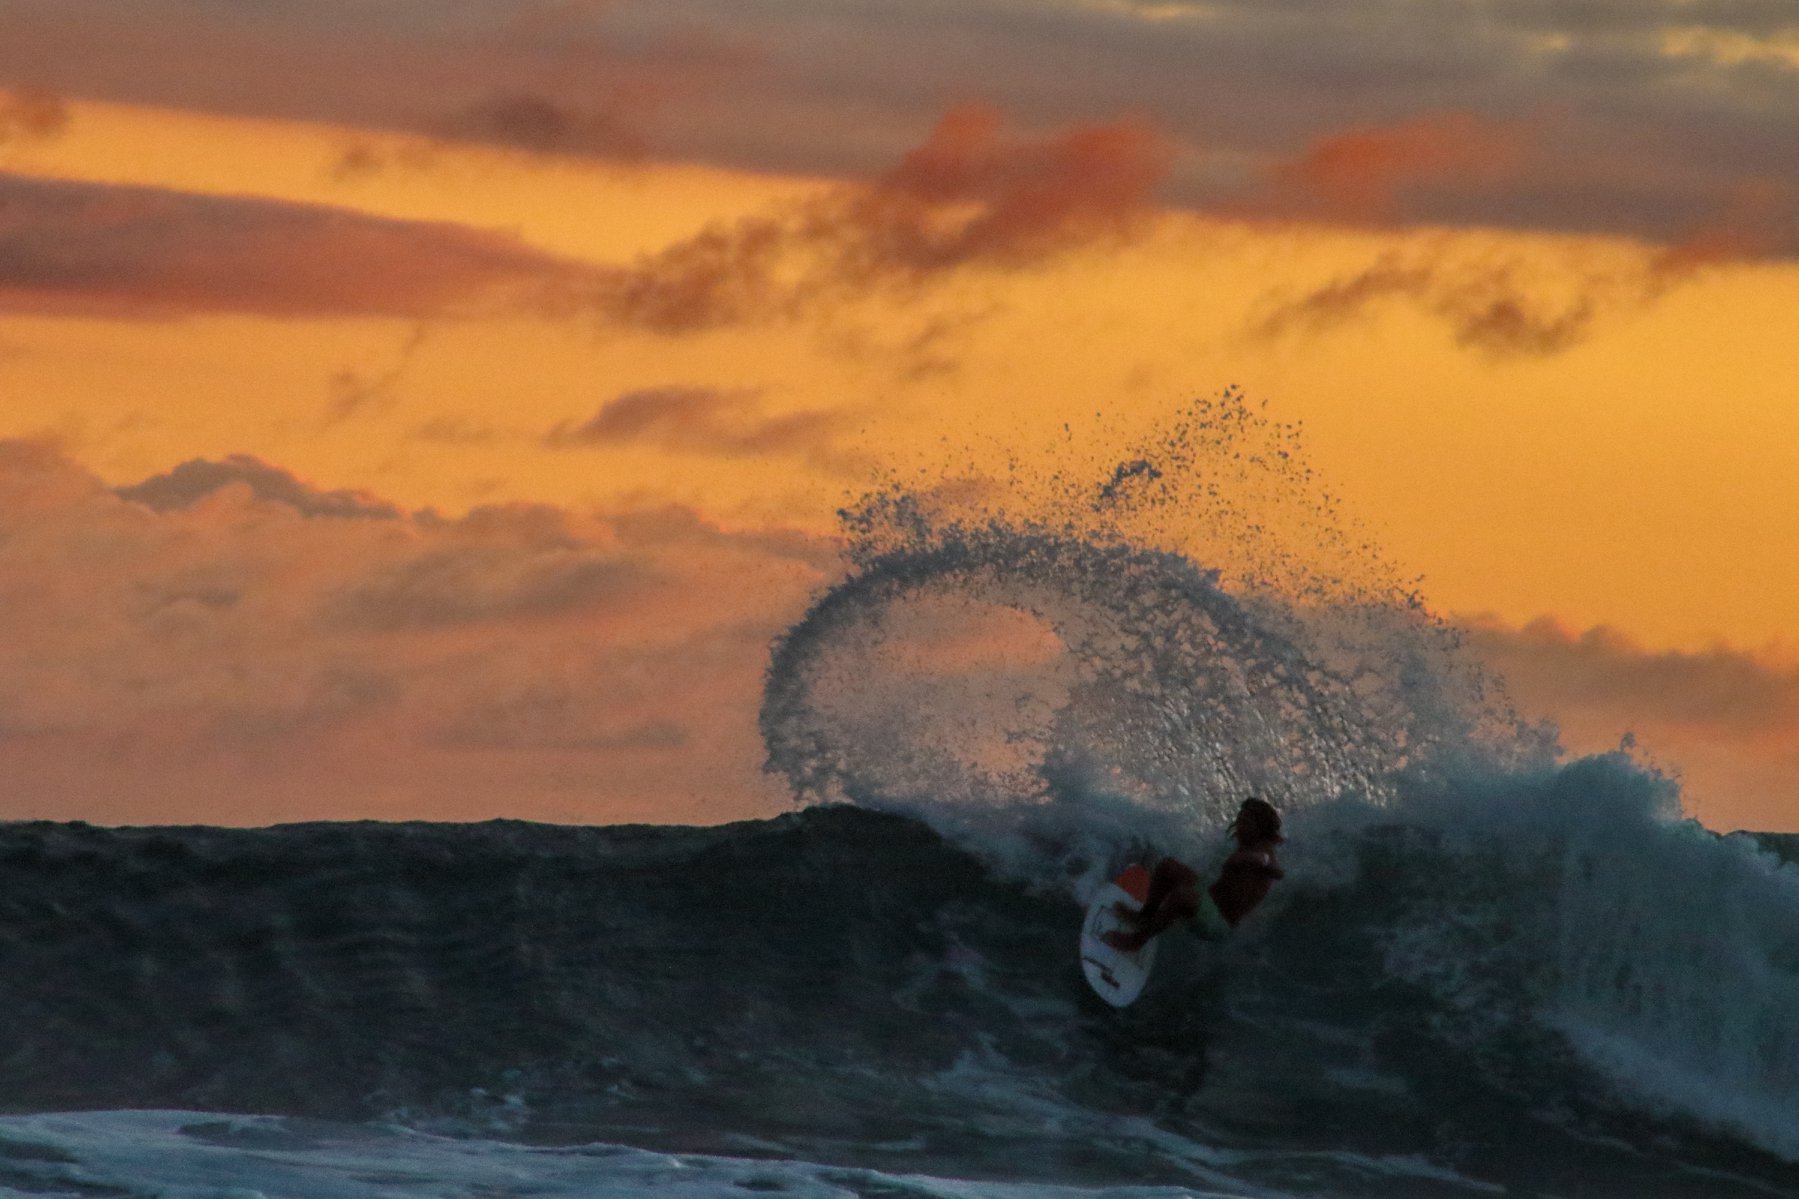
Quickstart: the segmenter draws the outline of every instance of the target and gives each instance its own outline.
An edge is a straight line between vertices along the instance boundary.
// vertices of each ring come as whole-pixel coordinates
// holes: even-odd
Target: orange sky
[[[1546,100],[1482,112],[1478,100],[1357,115],[1280,140],[1272,119],[1211,150],[1147,89],[1094,107],[947,88],[878,110],[825,104],[765,61],[767,31],[637,31],[630,7],[514,6],[500,48],[412,31],[398,2],[385,36],[416,47],[421,81],[459,54],[494,73],[549,38],[562,80],[607,77],[580,109],[508,98],[441,120],[405,120],[349,87],[315,103],[299,63],[356,64],[302,30],[231,29],[232,39],[270,46],[270,76],[178,84],[177,51],[136,30],[168,68],[54,69],[103,16],[25,5],[22,28],[52,54],[33,69],[0,55],[0,417],[8,568],[37,581],[0,647],[0,752],[21,782],[4,815],[243,823],[324,815],[717,820],[779,808],[780,790],[756,772],[755,693],[768,642],[834,573],[834,509],[887,470],[938,469],[1003,446],[1026,462],[1057,463],[1070,435],[1094,462],[1230,383],[1306,430],[1308,462],[1439,612],[1477,625],[1476,643],[1575,750],[1605,748],[1633,729],[1657,760],[1686,768],[1691,810],[1714,825],[1799,828],[1798,422],[1789,327],[1799,303],[1792,193],[1719,168],[1712,194],[1674,150],[1610,172],[1603,185],[1688,204],[1686,218],[1637,226],[1537,197],[1599,190],[1599,159],[1557,156],[1571,120]],[[1787,80],[1786,41],[1664,36],[1656,61]],[[218,469],[147,509],[128,489],[199,458]],[[354,530],[320,496],[434,517]],[[992,86],[1028,97],[1031,58],[1022,49]],[[371,749],[396,730],[424,749],[387,762]],[[356,661],[372,628],[383,636],[378,667]],[[435,618],[379,616],[408,596]]]

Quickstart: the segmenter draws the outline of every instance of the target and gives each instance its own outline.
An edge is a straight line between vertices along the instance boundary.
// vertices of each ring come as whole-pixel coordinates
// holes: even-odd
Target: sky
[[[1048,466],[1073,442],[1095,462],[1232,386],[1304,432],[1306,459],[1365,533],[1573,753],[1635,746],[1683,779],[1688,812],[1713,828],[1799,829],[1799,360],[1799,13],[1789,0],[953,0],[133,0],[0,0],[0,771],[0,817],[241,824],[348,818],[713,822],[782,811],[786,791],[762,773],[755,707],[771,641],[844,571],[836,510],[873,485],[989,455]]]

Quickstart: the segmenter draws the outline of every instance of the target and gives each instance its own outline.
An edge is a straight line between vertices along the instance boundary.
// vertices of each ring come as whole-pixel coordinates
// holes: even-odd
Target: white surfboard
[[[1124,952],[1104,943],[1103,934],[1123,927],[1125,922],[1115,909],[1120,903],[1132,911],[1139,910],[1147,893],[1151,873],[1142,865],[1131,865],[1097,893],[1088,906],[1080,938],[1081,963],[1085,977],[1096,993],[1109,1004],[1122,1008],[1133,1002],[1144,988],[1155,959],[1157,943],[1153,940],[1134,953]]]

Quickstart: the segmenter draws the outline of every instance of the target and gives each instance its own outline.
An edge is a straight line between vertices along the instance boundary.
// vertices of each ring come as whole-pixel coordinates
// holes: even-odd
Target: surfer
[[[1230,827],[1238,846],[1225,862],[1218,880],[1202,892],[1196,872],[1179,860],[1167,856],[1156,865],[1141,911],[1133,911],[1122,904],[1116,909],[1133,929],[1105,933],[1105,943],[1120,951],[1135,952],[1180,920],[1192,921],[1195,933],[1205,939],[1222,939],[1264,899],[1273,883],[1285,876],[1275,858],[1276,847],[1284,841],[1278,809],[1265,800],[1253,796],[1245,799]]]

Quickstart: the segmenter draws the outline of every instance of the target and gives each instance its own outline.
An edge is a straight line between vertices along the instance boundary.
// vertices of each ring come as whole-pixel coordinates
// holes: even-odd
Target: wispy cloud
[[[984,106],[962,106],[943,115],[925,142],[869,183],[838,188],[814,200],[705,230],[607,277],[594,288],[591,303],[607,321],[678,334],[777,315],[794,315],[846,295],[916,287],[960,269],[1031,269],[1080,248],[1123,241],[1139,230],[1170,163],[1171,147],[1151,126],[1136,120],[1078,126],[1049,137],[1008,137],[999,114]]]
[[[1533,286],[1530,269],[1521,258],[1495,260],[1490,253],[1462,258],[1435,239],[1406,251],[1386,251],[1366,266],[1297,295],[1270,295],[1250,328],[1254,337],[1272,337],[1319,332],[1365,317],[1382,303],[1397,300],[1408,302],[1445,322],[1459,345],[1496,355],[1549,355],[1565,350],[1587,338],[1601,309],[1642,303],[1651,290],[1649,277],[1639,271],[1633,283],[1610,273],[1592,273],[1576,279],[1573,295],[1555,295],[1553,290]]]
[[[643,445],[678,452],[732,458],[793,457],[824,470],[857,475],[869,469],[868,456],[842,443],[853,427],[854,413],[841,410],[770,411],[762,394],[752,390],[725,390],[687,385],[633,390],[614,397],[584,420],[559,422],[542,437],[543,445],[557,450]]]
[[[1677,239],[1657,247],[1617,248],[1611,255],[1558,254],[1548,249],[1507,249],[1439,233],[1416,233],[1372,255],[1365,264],[1306,289],[1276,289],[1260,299],[1249,330],[1252,337],[1280,337],[1321,332],[1365,318],[1385,304],[1401,302],[1444,322],[1459,345],[1498,357],[1554,355],[1583,343],[1607,321],[1642,311],[1675,289],[1713,271],[1775,255],[1798,226],[1799,187],[1749,186]]]
[[[449,224],[395,220],[336,208],[240,197],[218,197],[151,188],[63,182],[0,174],[0,308],[152,318],[227,311],[286,317],[367,315],[416,316],[544,307],[587,274],[586,268],[532,249],[511,236]]]

